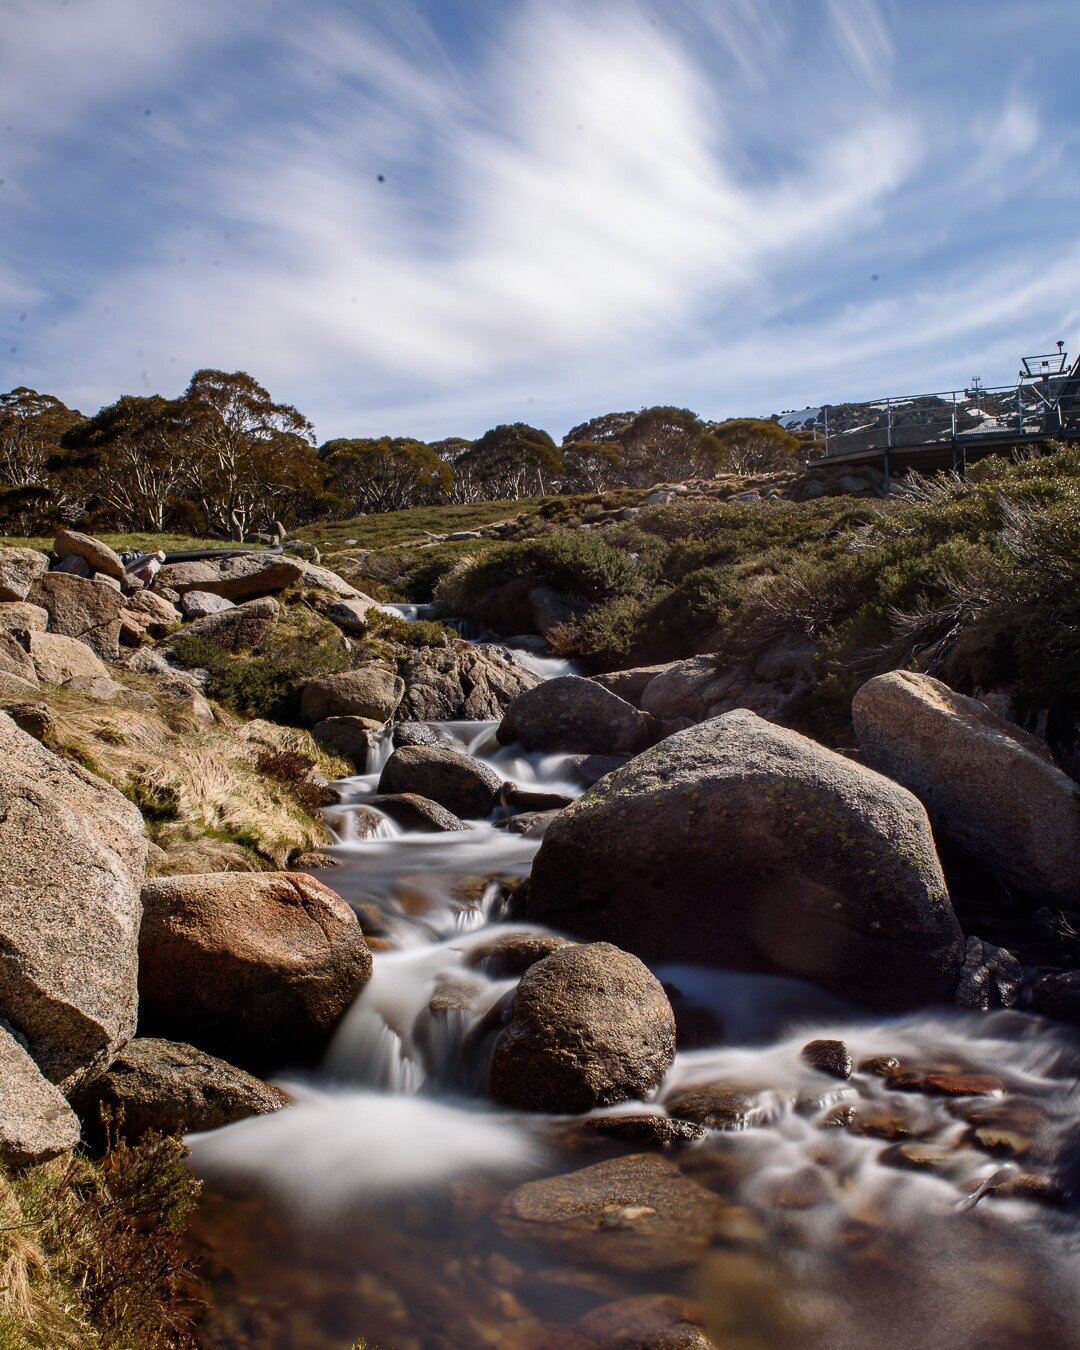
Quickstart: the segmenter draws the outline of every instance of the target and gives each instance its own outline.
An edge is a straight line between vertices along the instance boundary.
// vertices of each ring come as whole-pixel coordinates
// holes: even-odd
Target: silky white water
[[[682,1051],[648,1102],[623,1104],[604,1114],[663,1113],[663,1102],[712,1079],[739,1083],[758,1093],[756,1109],[742,1130],[709,1130],[680,1155],[690,1175],[722,1176],[725,1196],[760,1224],[780,1281],[812,1324],[826,1306],[829,1347],[962,1346],[969,1350],[1000,1344],[997,1311],[1009,1305],[1010,1347],[1072,1345],[1065,1327],[1075,1325],[1074,1227],[1069,1211],[996,1195],[994,1189],[1037,1159],[1042,1171],[1067,1176],[1077,1123],[1077,1058],[1070,1034],[1026,1013],[976,1015],[939,1008],[901,1018],[872,1017],[796,980],[674,965],[655,971],[679,1002],[715,1030],[712,1045]],[[410,1299],[433,1300],[444,1251],[468,1248],[483,1272],[493,1237],[478,1219],[456,1215],[441,1235],[429,1225],[413,1232],[408,1216],[421,1197],[447,1204],[464,1182],[507,1189],[531,1177],[567,1171],[596,1159],[566,1154],[559,1134],[569,1122],[497,1111],[484,1096],[488,1058],[516,979],[491,977],[474,953],[494,936],[544,931],[502,920],[506,881],[527,876],[539,842],[475,820],[464,831],[410,834],[384,817],[374,837],[358,838],[349,821],[374,791],[393,744],[390,734],[376,740],[367,772],[343,783],[345,802],[328,811],[338,862],[323,878],[357,908],[366,932],[374,922],[392,949],[377,951],[371,980],[336,1032],[320,1072],[284,1081],[295,1105],[190,1140],[194,1165],[216,1186],[253,1185],[306,1225],[332,1224],[376,1206],[384,1245],[402,1236],[394,1288],[411,1288]],[[1006,1097],[1029,1103],[1035,1123],[1016,1163],[976,1147],[975,1126],[945,1097],[901,1096],[868,1071],[831,1083],[805,1063],[800,1048],[815,1037],[843,1039],[857,1064],[874,1056],[1000,1077]],[[533,790],[579,796],[564,755],[542,755],[497,745],[494,723],[442,723],[437,729],[511,781]],[[821,1128],[823,1111],[857,1102],[868,1118],[882,1117],[877,1134]],[[850,1261],[881,1233],[881,1284],[851,1285]],[[288,1260],[307,1262],[314,1286],[336,1259],[320,1249]],[[357,1293],[356,1315],[377,1328],[386,1309]],[[409,1345],[474,1344],[464,1329],[443,1343],[428,1328]],[[640,1280],[609,1275],[609,1297],[639,1293]],[[356,1236],[357,1269],[378,1259]],[[977,1300],[971,1285],[984,1277],[997,1292]],[[646,1287],[674,1287],[658,1275],[645,1277]],[[556,1299],[543,1316],[570,1315]]]

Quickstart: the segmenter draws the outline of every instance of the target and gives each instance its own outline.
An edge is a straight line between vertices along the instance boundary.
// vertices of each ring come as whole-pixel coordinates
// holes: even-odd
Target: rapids
[[[1027,1013],[967,1014],[941,1007],[901,1018],[872,1017],[794,980],[680,966],[656,970],[697,1029],[696,1048],[682,1048],[655,1097],[598,1115],[655,1115],[676,1092],[721,1077],[757,1094],[742,1129],[712,1131],[675,1155],[683,1171],[724,1199],[727,1236],[693,1261],[611,1268],[596,1253],[531,1251],[509,1242],[492,1217],[506,1193],[528,1179],[556,1176],[633,1149],[610,1138],[584,1147],[569,1120],[507,1113],[484,1099],[486,1068],[500,1012],[517,981],[488,974],[476,950],[496,933],[544,931],[503,918],[508,887],[527,874],[539,842],[475,820],[467,832],[407,834],[385,816],[374,838],[357,839],[349,821],[374,790],[393,743],[389,731],[374,744],[365,773],[341,783],[342,804],[327,810],[338,865],[320,875],[358,909],[365,931],[383,939],[368,986],[339,1027],[319,1072],[282,1080],[295,1105],[190,1139],[193,1164],[208,1184],[199,1230],[215,1305],[205,1344],[346,1348],[361,1334],[382,1347],[649,1345],[661,1340],[560,1340],[566,1325],[597,1307],[647,1295],[700,1297],[717,1344],[849,1347],[1046,1347],[1077,1345],[1076,1232],[1069,1209],[995,1194],[1036,1158],[1048,1174],[1077,1152],[1077,1057],[1068,1034]],[[994,1074],[1016,1110],[964,1109],[951,1099],[897,1094],[868,1070],[827,1089],[799,1052],[808,1039],[843,1038],[857,1064],[883,1055],[944,1071]],[[446,723],[440,729],[507,779],[533,789],[579,795],[562,757],[497,745],[494,723]],[[857,1104],[870,1123],[864,1132],[821,1128],[823,1113]],[[543,677],[565,672],[567,664],[528,651],[517,656]],[[396,606],[403,618],[426,618],[425,606]],[[661,1342],[701,1347],[701,1338]]]

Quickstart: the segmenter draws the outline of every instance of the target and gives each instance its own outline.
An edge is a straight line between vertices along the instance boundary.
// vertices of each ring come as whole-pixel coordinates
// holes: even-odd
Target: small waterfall
[[[393,752],[394,746],[394,734],[392,726],[386,726],[375,731],[370,732],[368,736],[368,748],[365,769],[367,775],[379,775]]]

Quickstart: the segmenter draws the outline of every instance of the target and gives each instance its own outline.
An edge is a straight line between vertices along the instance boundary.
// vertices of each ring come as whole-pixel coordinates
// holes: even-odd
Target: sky
[[[405,0],[0,0],[0,390],[27,383],[89,413],[124,393],[178,394],[195,368],[244,369],[313,420],[319,439],[347,435],[475,436],[497,423],[525,420],[559,434],[591,415],[658,404],[686,406],[713,420],[854,399],[1009,382],[1022,355],[1080,342],[1080,0]]]

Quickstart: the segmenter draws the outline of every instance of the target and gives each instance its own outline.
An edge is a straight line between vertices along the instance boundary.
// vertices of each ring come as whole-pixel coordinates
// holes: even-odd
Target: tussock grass
[[[332,779],[351,771],[345,762],[320,750],[307,731],[258,720],[244,722],[221,710],[214,726],[201,729],[161,695],[155,695],[155,706],[148,708],[102,704],[59,689],[44,691],[56,724],[48,744],[54,749],[89,768],[131,798],[144,812],[150,837],[163,853],[152,855],[151,870],[160,873],[215,870],[244,870],[285,867],[291,856],[327,843],[326,827],[318,816],[303,765]],[[295,772],[290,776],[263,771],[268,757],[288,755]],[[130,681],[152,690],[152,679]]]

